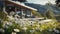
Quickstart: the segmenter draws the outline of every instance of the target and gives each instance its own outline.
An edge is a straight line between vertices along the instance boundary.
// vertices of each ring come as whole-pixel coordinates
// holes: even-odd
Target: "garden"
[[[0,33],[3,34],[59,34],[60,32],[60,23],[53,20],[53,22],[40,23],[39,24],[36,20],[35,23],[30,22],[32,23],[28,23],[28,21],[24,22],[24,23],[20,21],[15,21],[19,19],[18,18],[16,19],[11,16],[7,16],[9,15],[5,12],[2,12],[1,10],[0,15]]]

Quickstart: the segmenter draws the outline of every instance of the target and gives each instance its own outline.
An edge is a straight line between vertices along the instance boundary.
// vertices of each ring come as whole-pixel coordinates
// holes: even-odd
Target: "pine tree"
[[[32,13],[33,15],[38,17],[42,17],[42,15],[37,11],[32,11]]]
[[[46,14],[47,18],[51,19],[55,19],[53,12],[53,10],[49,9],[48,9]]]
[[[48,7],[48,8],[46,12],[45,13],[45,17],[46,17],[50,19],[55,19],[55,18],[52,7],[50,5],[52,4],[50,2],[45,5]]]

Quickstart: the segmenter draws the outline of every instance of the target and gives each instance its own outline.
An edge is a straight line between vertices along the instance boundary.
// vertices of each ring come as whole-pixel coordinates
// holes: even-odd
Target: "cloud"
[[[28,0],[29,4],[30,3],[42,4],[43,5],[49,2],[52,2],[50,3],[55,4],[55,0],[37,0],[39,1],[35,0]]]

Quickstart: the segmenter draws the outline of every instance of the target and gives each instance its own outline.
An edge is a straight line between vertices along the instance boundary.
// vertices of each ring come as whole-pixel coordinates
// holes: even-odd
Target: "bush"
[[[0,19],[3,19],[1,20],[5,21],[9,18],[7,18],[7,14],[5,12],[1,11],[0,12]]]

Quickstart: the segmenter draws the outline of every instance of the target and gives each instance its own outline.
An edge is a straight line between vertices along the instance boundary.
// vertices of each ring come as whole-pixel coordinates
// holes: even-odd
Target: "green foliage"
[[[2,11],[0,11],[0,19],[2,19],[4,21],[8,19],[7,16],[7,14]]]
[[[59,5],[60,1],[60,0],[56,0],[56,4],[59,8],[60,7],[60,3]]]
[[[5,34],[10,34],[15,31],[13,30],[16,29],[22,30],[19,28],[21,28],[20,25],[14,22],[13,21],[11,26],[7,26],[9,27],[5,29]]]
[[[24,26],[24,24],[18,24],[18,23],[15,23],[15,21],[14,22],[12,20],[10,21],[12,24],[11,26],[7,25],[8,27],[7,29],[5,29],[5,34],[11,34],[13,32],[14,29],[19,29],[21,31],[19,32],[20,34],[56,34],[53,32],[54,29],[59,28],[60,29],[60,24],[56,22],[48,22],[48,23],[43,23],[42,24],[35,21],[34,25],[32,22],[31,25],[28,24],[28,21],[26,21],[27,23],[24,23],[28,25]],[[9,21],[7,21],[8,18],[7,18],[7,14],[3,12],[0,12],[0,18],[1,20],[6,21],[9,23]],[[47,16],[48,18],[55,18],[52,15],[54,15],[51,13],[51,10],[49,10],[47,14],[49,15]],[[34,14],[35,16],[41,17],[41,14],[35,11],[32,11],[32,14]],[[0,28],[2,28],[2,24],[4,24],[4,23],[0,23]],[[21,25],[23,25],[22,27]],[[49,16],[50,15],[50,16]]]
[[[32,14],[38,17],[42,17],[42,16],[39,12],[35,11],[32,11]]]
[[[46,3],[47,9],[47,11],[45,13],[45,17],[47,17],[49,19],[56,19],[54,15],[55,15],[54,12],[54,11],[51,6],[52,5],[50,2]]]
[[[2,24],[3,24],[0,19],[0,28],[2,28]]]
[[[50,19],[55,19],[55,18],[52,11],[50,10],[48,10],[47,14],[46,12],[46,17]]]

